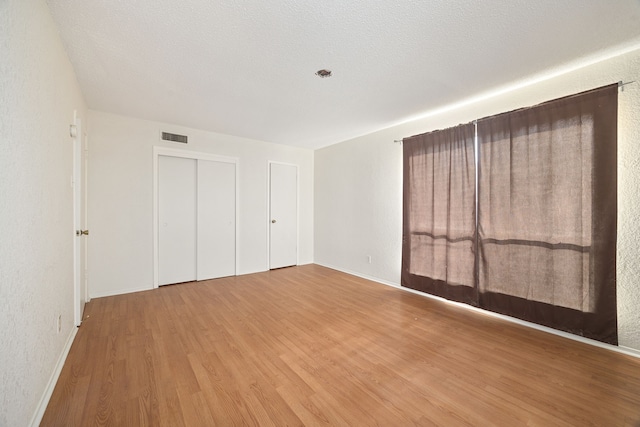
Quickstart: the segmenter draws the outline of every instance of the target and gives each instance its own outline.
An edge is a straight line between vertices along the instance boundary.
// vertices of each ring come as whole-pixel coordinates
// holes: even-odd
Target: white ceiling
[[[48,0],[87,102],[92,109],[261,140],[310,148],[321,147],[384,128],[426,111],[516,82],[540,73],[640,43],[640,0],[322,0]],[[321,68],[333,70],[333,77],[322,79],[314,75]]]

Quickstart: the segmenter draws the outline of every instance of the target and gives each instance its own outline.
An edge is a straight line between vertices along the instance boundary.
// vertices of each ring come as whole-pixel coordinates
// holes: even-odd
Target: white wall
[[[90,230],[88,267],[89,273],[89,293],[91,298],[153,288],[153,145],[208,153],[239,158],[239,275],[267,270],[267,244],[268,220],[267,201],[268,161],[286,162],[299,165],[300,194],[299,231],[299,264],[313,263],[313,151],[126,117],[90,110],[89,114],[88,225]],[[161,130],[189,136],[188,145],[160,141]]]
[[[621,345],[640,350],[640,280],[640,184],[640,78],[640,49],[551,77],[483,99],[467,100],[409,122],[316,151],[315,160],[315,262],[396,285],[400,282],[402,223],[402,147],[392,141],[405,137],[468,122],[475,119],[535,104],[619,81],[637,81],[626,86],[619,96],[618,175],[618,262],[617,270],[619,340]],[[366,255],[372,255],[372,264],[367,263]]]
[[[73,204],[71,183],[73,144],[68,132],[75,108],[84,120],[86,108],[74,74],[46,5],[41,0],[2,0],[0,4],[0,149],[0,265],[0,389],[0,426],[23,426],[37,420],[36,413],[75,329],[73,325]],[[62,314],[62,331],[57,333],[57,316]]]

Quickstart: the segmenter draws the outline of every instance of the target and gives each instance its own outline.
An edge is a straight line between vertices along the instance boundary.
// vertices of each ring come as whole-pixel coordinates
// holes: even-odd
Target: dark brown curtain
[[[615,269],[617,203],[616,199],[617,151],[617,84],[528,108],[480,120],[477,125],[480,159],[478,192],[479,274],[479,305],[483,308],[617,345]]]
[[[404,164],[402,285],[442,297],[475,305],[477,300],[476,280],[474,275],[475,243],[475,191],[474,128],[471,124],[403,139]]]

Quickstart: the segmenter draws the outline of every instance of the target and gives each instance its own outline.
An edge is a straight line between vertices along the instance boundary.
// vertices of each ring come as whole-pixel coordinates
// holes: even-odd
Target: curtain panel
[[[479,242],[479,305],[483,308],[617,345],[615,262],[617,202],[616,198],[617,142],[617,84],[607,87],[481,120],[477,124],[479,148],[478,218]]]
[[[453,300],[476,305],[477,297],[474,262],[475,256],[475,175],[474,146],[475,130],[471,123],[452,128],[403,139],[404,163],[402,285]]]

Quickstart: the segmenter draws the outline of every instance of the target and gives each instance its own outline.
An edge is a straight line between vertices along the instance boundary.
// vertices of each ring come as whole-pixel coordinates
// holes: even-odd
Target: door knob
[[[274,219],[270,222],[275,223],[276,223],[276,220]]]
[[[87,235],[88,237],[89,233],[89,230],[81,230],[80,233],[82,235]]]

